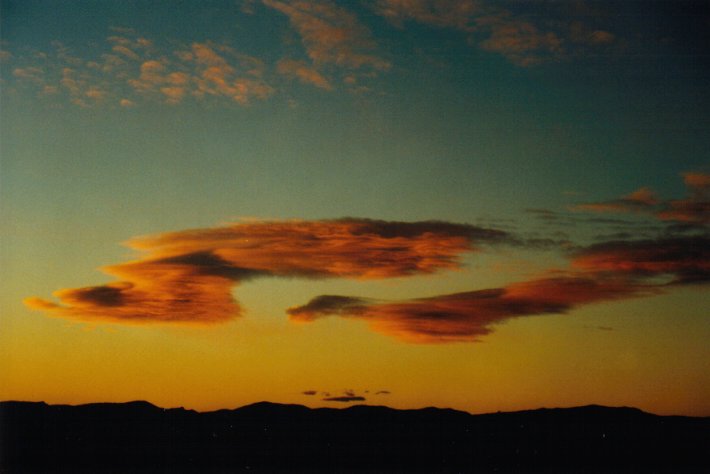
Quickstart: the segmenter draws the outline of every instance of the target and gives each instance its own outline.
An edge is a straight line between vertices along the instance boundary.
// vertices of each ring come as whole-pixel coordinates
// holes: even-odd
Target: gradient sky
[[[1,0],[0,87],[0,267],[0,399],[77,403],[144,399],[161,406],[210,409],[235,407],[262,400],[318,406],[344,406],[351,401],[410,408],[432,405],[481,412],[590,404],[635,406],[659,414],[710,415],[710,297],[710,1],[541,1],[437,0],[66,1]]]

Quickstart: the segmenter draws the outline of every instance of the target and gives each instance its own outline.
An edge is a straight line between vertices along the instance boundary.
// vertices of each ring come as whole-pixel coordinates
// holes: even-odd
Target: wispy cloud
[[[687,197],[682,199],[661,200],[651,189],[645,187],[621,198],[607,201],[584,203],[573,206],[571,210],[596,212],[631,213],[647,214],[663,221],[671,221],[700,224],[710,224],[710,174],[693,172],[683,174],[685,184],[688,191]]]
[[[59,304],[34,297],[25,301],[29,307],[46,311],[52,315],[87,320],[98,320],[129,323],[182,323],[205,324],[227,321],[241,314],[241,309],[229,290],[238,283],[263,276],[282,277],[375,279],[423,275],[460,267],[460,254],[477,250],[479,244],[507,241],[506,232],[468,225],[433,221],[408,223],[346,218],[328,221],[290,221],[238,223],[227,227],[181,231],[132,239],[126,245],[143,253],[140,259],[102,268],[104,272],[117,278],[117,282],[91,287],[59,290],[53,294],[60,300]]]

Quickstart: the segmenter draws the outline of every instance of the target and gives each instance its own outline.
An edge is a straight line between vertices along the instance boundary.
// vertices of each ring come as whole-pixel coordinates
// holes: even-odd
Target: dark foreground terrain
[[[1,402],[0,407],[0,472],[223,472],[248,471],[363,472],[528,472],[532,471],[583,472],[710,472],[710,418],[661,417],[630,408],[586,407],[478,415],[447,409],[398,410],[373,406],[355,406],[344,409],[310,409],[302,406],[260,403],[236,409],[203,413],[182,409],[163,409],[145,402],[69,406],[22,402]]]

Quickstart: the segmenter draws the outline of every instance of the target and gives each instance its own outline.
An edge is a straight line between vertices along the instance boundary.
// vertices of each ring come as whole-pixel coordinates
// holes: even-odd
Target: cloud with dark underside
[[[338,402],[342,402],[346,403],[349,402],[362,401],[366,401],[366,398],[361,396],[338,396],[334,397],[328,397],[321,399],[324,401]]]
[[[241,308],[230,292],[235,285],[260,277],[345,278],[365,280],[423,275],[460,268],[462,253],[479,251],[482,244],[506,242],[511,237],[506,232],[476,226],[435,221],[413,222],[396,222],[349,218],[335,220],[243,222],[223,227],[180,231],[132,239],[126,244],[141,253],[138,259],[101,268],[117,280],[103,285],[55,291],[58,303],[35,297],[25,299],[26,305],[53,315],[89,321],[106,321],[126,323],[165,323],[208,324],[228,321],[243,314]],[[313,303],[334,306],[327,298]]]
[[[596,302],[617,300],[651,293],[654,289],[623,279],[607,278],[603,281],[581,276],[560,276],[522,282],[503,287],[393,302],[379,301],[365,301],[358,298],[328,299],[333,305],[329,307],[321,302],[314,305],[312,301],[305,305],[288,309],[289,316],[293,321],[311,322],[327,316],[337,316],[365,321],[372,330],[407,342],[424,343],[474,342],[491,333],[495,325],[516,317],[566,313],[579,306]]]
[[[318,392],[314,390],[307,390],[300,393],[304,394],[302,395],[312,396],[317,394]]]
[[[689,172],[682,174],[687,191],[686,198],[663,200],[659,199],[653,191],[648,188],[642,188],[618,199],[578,204],[572,207],[573,210],[591,212],[630,213],[644,214],[655,218],[661,221],[680,223],[704,225],[710,224],[710,173]]]
[[[664,277],[669,278],[664,284],[678,285],[710,282],[710,236],[686,236],[630,241],[611,241],[593,245],[576,252],[570,264],[575,268],[585,271],[627,276],[635,279]]]
[[[493,331],[494,326],[513,318],[549,314],[563,314],[584,305],[658,294],[674,286],[707,284],[710,280],[710,239],[706,235],[633,241],[614,241],[597,244],[577,250],[571,255],[570,270],[563,274],[514,283],[503,287],[393,302],[370,300],[362,298],[330,295],[315,298],[305,305],[289,308],[287,312],[293,321],[311,322],[327,316],[334,316],[365,321],[372,330],[409,342],[424,343],[474,342]]]

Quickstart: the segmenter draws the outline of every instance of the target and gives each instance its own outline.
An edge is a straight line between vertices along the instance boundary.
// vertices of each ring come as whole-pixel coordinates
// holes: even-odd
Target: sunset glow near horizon
[[[428,0],[58,1],[0,0],[0,193],[2,292],[0,296],[0,399],[72,404],[143,399],[163,407],[232,408],[260,401],[339,407],[362,403],[400,408],[449,407],[476,413],[593,404],[636,407],[654,413],[710,416],[710,56],[710,1],[673,2]]]

